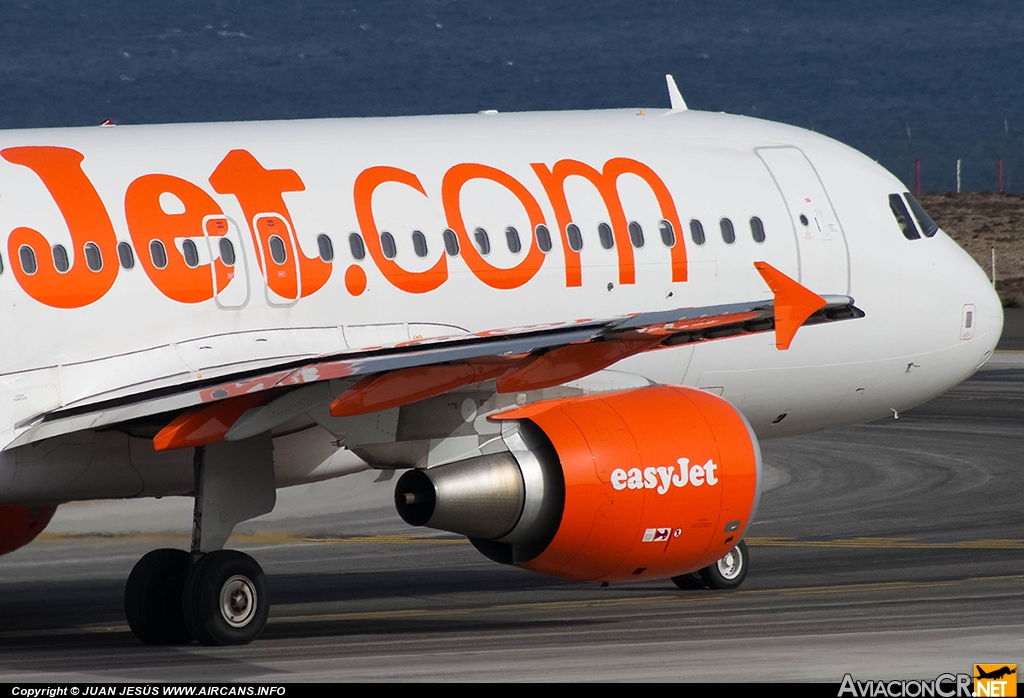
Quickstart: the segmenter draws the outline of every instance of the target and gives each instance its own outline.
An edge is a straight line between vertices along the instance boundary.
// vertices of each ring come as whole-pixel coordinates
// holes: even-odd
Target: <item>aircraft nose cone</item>
[[[949,388],[968,378],[991,358],[1002,333],[1004,319],[1001,301],[985,271],[960,248],[950,248],[953,254],[948,260],[946,271],[932,288],[946,309],[946,329],[942,331],[946,339],[946,376]]]
[[[986,280],[973,292],[976,315],[973,340],[978,344],[982,354],[979,362],[979,366],[990,358],[1001,336],[1004,322],[1004,314],[1001,300],[991,283]]]

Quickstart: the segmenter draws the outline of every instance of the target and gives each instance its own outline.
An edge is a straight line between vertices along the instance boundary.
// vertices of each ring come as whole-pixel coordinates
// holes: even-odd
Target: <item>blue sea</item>
[[[1006,190],[1024,191],[1024,4],[1019,0],[842,2],[754,0],[604,2],[600,1],[398,0],[272,2],[268,0],[5,0],[0,6],[0,128],[92,125],[110,119],[122,124],[411,114],[668,106],[663,74],[673,73],[690,108],[742,114],[790,123],[830,135],[867,153],[913,186],[915,161],[920,160],[922,191],[954,191],[957,158],[962,160],[963,190],[984,191],[997,189],[997,162],[1002,159]]]

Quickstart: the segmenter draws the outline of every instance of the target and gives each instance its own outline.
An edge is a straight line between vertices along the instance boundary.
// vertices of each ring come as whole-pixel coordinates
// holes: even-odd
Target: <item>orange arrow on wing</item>
[[[826,305],[827,301],[765,262],[759,261],[753,264],[773,293],[774,297],[776,344],[778,350],[788,350],[797,331],[810,316]]]

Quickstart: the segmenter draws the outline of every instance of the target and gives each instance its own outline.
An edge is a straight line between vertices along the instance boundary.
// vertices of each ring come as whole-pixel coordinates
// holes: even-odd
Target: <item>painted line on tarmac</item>
[[[841,548],[892,549],[1003,549],[1024,550],[1024,539],[989,539],[958,541],[924,542],[914,538],[873,538],[869,537],[848,539],[816,540],[804,540],[792,538],[772,537],[749,537],[744,539],[748,546],[767,547],[796,547]]]
[[[1024,539],[991,539],[927,542],[912,538],[865,537],[846,539],[812,540],[781,537],[746,537],[744,542],[753,547],[783,547],[887,549],[925,549],[1024,550]],[[393,545],[438,544],[468,544],[468,540],[448,534],[383,534],[356,536],[330,536],[304,532],[267,531],[231,535],[231,544],[362,544]],[[118,540],[131,541],[188,540],[189,533],[169,532],[133,532],[110,534],[88,533],[43,533],[35,540],[39,543],[113,541]]]
[[[299,532],[270,531],[266,532],[233,534],[230,539],[231,545],[244,544],[374,544],[468,544],[468,540],[464,538],[447,537],[451,534],[429,535],[407,534],[381,534],[361,536],[346,536],[338,537]],[[120,541],[190,541],[191,533],[171,531],[157,532],[91,533],[54,533],[42,532],[33,543],[103,542]]]
[[[775,589],[723,591],[706,590],[700,591],[673,591],[657,596],[626,596],[610,598],[517,603],[448,609],[416,609],[310,614],[286,616],[287,606],[276,606],[278,617],[269,619],[268,624],[307,623],[390,619],[465,616],[492,613],[522,612],[527,610],[540,611],[575,610],[589,608],[631,607],[710,602],[742,598],[786,597],[808,595],[838,594],[933,589],[964,586],[987,582],[996,583],[1009,581],[1024,583],[1024,575],[998,575],[958,580],[945,580],[929,582],[902,581]]]
[[[381,620],[412,620],[477,617],[489,614],[513,614],[527,611],[546,612],[587,609],[605,609],[676,604],[708,603],[734,599],[780,598],[886,592],[975,586],[979,583],[1015,582],[1024,584],[1024,575],[998,575],[994,576],[926,582],[914,581],[901,581],[774,589],[723,591],[673,591],[657,596],[627,596],[610,598],[504,604],[444,609],[413,608],[389,610],[287,615],[289,608],[308,608],[309,604],[274,605],[275,616],[269,619],[268,626],[301,625]],[[29,630],[0,631],[0,640],[130,633],[127,624],[104,625]]]

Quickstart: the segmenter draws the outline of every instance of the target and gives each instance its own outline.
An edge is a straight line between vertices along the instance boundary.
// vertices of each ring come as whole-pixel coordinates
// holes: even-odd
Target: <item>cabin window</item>
[[[542,252],[546,254],[550,252],[552,248],[552,242],[549,229],[544,224],[538,224],[535,229],[535,234],[538,247]]]
[[[415,229],[412,233],[412,239],[414,252],[417,257],[423,258],[427,256],[428,252],[427,240],[423,232]]]
[[[328,235],[322,233],[317,236],[318,252],[321,260],[327,263],[333,262],[334,254],[333,243],[331,239]]]
[[[4,271],[4,267],[2,255],[0,255],[0,275],[2,275]]]
[[[131,245],[126,242],[122,241],[117,244],[117,249],[120,266],[126,270],[134,269],[135,264],[135,256]]]
[[[54,266],[59,273],[66,273],[70,268],[69,258],[66,249],[63,245],[57,244],[52,247],[52,254]]]
[[[485,229],[481,227],[477,227],[474,231],[474,238],[477,248],[481,255],[485,256],[489,254],[491,248],[488,234]]]
[[[921,230],[926,237],[931,238],[938,232],[939,227],[929,215],[915,197],[906,191],[904,195],[911,210]]]
[[[519,234],[516,228],[512,226],[508,226],[505,230],[506,241],[510,252],[517,255],[522,249],[522,245]]]
[[[599,240],[602,248],[608,250],[614,248],[615,242],[612,229],[609,224],[603,222],[598,225]]]
[[[102,253],[98,245],[93,242],[89,242],[84,245],[84,249],[87,266],[92,272],[99,272],[103,266]]]
[[[280,265],[284,264],[287,260],[287,250],[283,239],[277,235],[270,235],[269,242],[270,254],[272,259],[275,264]]]
[[[35,274],[38,268],[35,252],[32,248],[26,245],[22,245],[19,249],[19,258],[23,272],[28,275],[31,275]]]
[[[443,240],[446,251],[448,255],[454,257],[459,255],[460,249],[457,235],[451,228],[443,230]]]
[[[633,247],[638,249],[643,247],[645,243],[643,231],[641,225],[635,221],[631,221],[628,225],[628,233]]]
[[[766,238],[764,227],[760,217],[755,216],[750,218],[749,224],[750,222],[751,234],[754,242],[760,244],[764,242]]]
[[[350,252],[354,260],[359,261],[364,260],[366,252],[363,240],[360,234],[356,232],[352,232],[349,236],[349,240]]]
[[[706,238],[702,224],[698,219],[691,219],[689,222],[689,226],[691,237],[695,245],[702,246],[706,243]]]
[[[199,264],[199,258],[197,246],[194,241],[190,239],[185,239],[182,244],[182,250],[186,265],[191,268],[196,268]]]
[[[152,240],[149,245],[151,261],[154,267],[161,270],[166,268],[168,261],[165,247],[161,241],[157,240]]]
[[[583,247],[583,238],[579,227],[573,223],[569,223],[566,228],[566,233],[570,249],[575,252],[581,251]]]
[[[218,244],[221,262],[227,266],[234,266],[236,259],[234,247],[230,239],[223,237],[221,237]]]
[[[676,242],[676,239],[674,229],[672,225],[668,220],[662,219],[659,224],[659,232],[664,245],[669,248],[673,248]]]
[[[909,240],[920,239],[921,236],[902,198],[899,194],[889,194],[889,200],[890,208],[905,238]]]
[[[395,240],[392,234],[388,230],[381,233],[380,239],[382,250],[384,257],[389,260],[394,259],[397,255],[397,248]]]
[[[728,245],[734,244],[736,239],[734,227],[730,219],[726,218],[722,218],[720,221],[720,228],[723,241]]]

